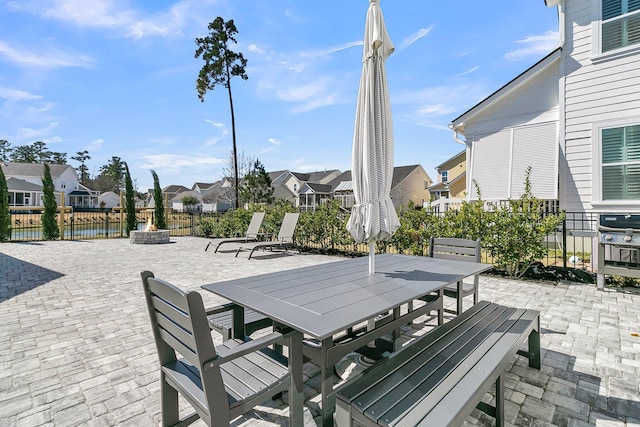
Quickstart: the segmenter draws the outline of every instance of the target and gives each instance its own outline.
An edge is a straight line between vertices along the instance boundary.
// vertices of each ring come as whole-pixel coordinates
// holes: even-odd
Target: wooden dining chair
[[[154,277],[153,273],[146,271],[141,273],[146,301],[160,364],[162,425],[188,425],[200,418],[209,426],[228,426],[232,420],[251,410],[255,406],[289,389],[290,425],[303,425],[302,334],[293,330],[273,332],[263,337],[248,341],[234,339],[226,341],[218,348],[214,346],[201,295],[196,291],[185,292],[173,285]],[[179,419],[178,393],[194,408],[195,414]],[[288,345],[289,359],[267,347],[281,343]]]
[[[438,238],[430,237],[429,256],[435,258],[447,259],[472,262],[481,262],[481,243],[480,239],[472,240],[457,238]],[[444,295],[452,298],[456,298],[456,309],[455,314],[460,314],[463,310],[463,298],[472,294],[474,306],[478,301],[479,274],[476,274],[471,281],[460,281],[444,288]]]

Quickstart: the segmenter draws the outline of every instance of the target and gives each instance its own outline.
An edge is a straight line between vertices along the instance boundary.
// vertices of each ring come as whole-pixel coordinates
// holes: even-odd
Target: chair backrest
[[[226,393],[220,369],[210,369],[204,370],[204,363],[216,358],[216,352],[210,332],[202,298],[200,294],[194,291],[186,292],[169,283],[154,277],[153,273],[146,271],[141,273],[144,291],[159,359],[161,367],[171,364],[175,364],[178,360],[176,353],[180,354],[183,358],[177,363],[183,363],[187,369],[193,370],[197,368],[209,413],[228,417],[229,407],[226,397]]]
[[[429,256],[436,258],[458,260],[462,261],[477,262],[481,262],[481,243],[480,239],[472,240],[457,238],[438,238],[430,237]]]
[[[254,212],[246,232],[246,238],[256,238],[260,230],[261,225],[265,216],[265,212]]]
[[[295,230],[299,217],[300,213],[285,213],[283,221],[278,234],[278,241],[282,243],[290,243],[293,241],[293,237]]]

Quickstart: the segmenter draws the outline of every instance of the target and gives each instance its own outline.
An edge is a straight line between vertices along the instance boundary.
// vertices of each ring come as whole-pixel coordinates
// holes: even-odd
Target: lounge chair
[[[279,248],[288,249],[293,243],[293,237],[300,213],[286,213],[278,234],[277,240],[273,241],[254,242],[254,243],[243,244],[236,250],[236,258],[241,250],[251,250],[249,257],[250,260],[254,251],[259,248]]]
[[[214,253],[217,252],[220,246],[225,243],[236,242],[252,242],[257,241],[258,236],[261,225],[264,218],[265,214],[264,212],[254,212],[251,220],[244,237],[240,237],[220,238],[214,239],[207,244],[205,251],[207,251],[210,245],[215,245]]]

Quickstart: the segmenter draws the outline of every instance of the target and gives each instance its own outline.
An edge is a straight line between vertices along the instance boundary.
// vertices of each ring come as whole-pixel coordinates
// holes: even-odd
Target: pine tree
[[[1,167],[0,168],[0,242],[7,241],[11,238],[11,217],[9,209],[9,202],[8,187],[5,175]]]
[[[244,177],[244,182],[240,190],[240,200],[245,203],[265,203],[269,204],[273,202],[273,189],[269,175],[260,161],[256,160],[252,166],[251,172]]]
[[[164,208],[163,198],[158,176],[154,170],[151,170],[154,182],[154,191],[155,213],[155,224],[158,229],[167,229]]]
[[[131,178],[129,169],[127,164],[125,161],[124,165],[125,169],[125,198],[126,220],[126,232],[128,237],[131,231],[137,229],[137,222],[135,208],[135,198],[132,179]]]
[[[49,165],[45,163],[44,166],[44,175],[42,179],[43,189],[44,209],[42,217],[42,226],[43,238],[46,240],[53,240],[60,237],[60,233],[58,225],[56,221],[56,215],[57,205],[54,192],[54,184],[52,179]]]

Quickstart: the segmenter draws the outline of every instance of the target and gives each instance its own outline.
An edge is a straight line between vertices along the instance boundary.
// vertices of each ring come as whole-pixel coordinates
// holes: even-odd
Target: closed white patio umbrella
[[[353,188],[355,201],[347,227],[350,233],[356,241],[369,243],[369,273],[375,272],[375,242],[391,237],[400,226],[396,212],[390,197],[394,161],[393,146],[394,141],[392,119],[385,69],[385,60],[395,49],[388,35],[378,0],[369,0],[364,37],[363,64],[357,103],[353,142],[352,169]]]

